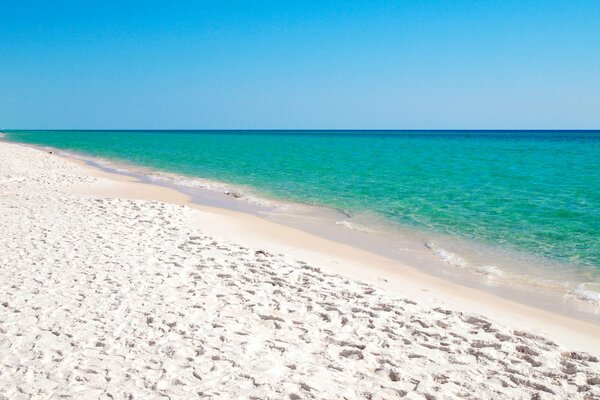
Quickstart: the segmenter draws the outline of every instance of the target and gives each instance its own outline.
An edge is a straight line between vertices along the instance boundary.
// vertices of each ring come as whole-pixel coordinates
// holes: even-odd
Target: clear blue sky
[[[549,128],[600,129],[600,0],[581,1],[241,1],[16,1],[0,0],[0,128],[353,128],[460,129]]]

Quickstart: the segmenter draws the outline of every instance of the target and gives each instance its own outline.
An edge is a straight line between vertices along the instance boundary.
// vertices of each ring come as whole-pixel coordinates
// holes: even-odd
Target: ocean
[[[586,300],[600,303],[600,131],[167,131],[4,131],[9,140],[67,150],[163,172],[186,181],[201,179],[225,183],[239,191],[239,196],[316,206],[337,210],[343,216],[335,222],[348,228],[366,231],[386,229],[417,233],[423,238],[423,245],[452,267],[464,268],[467,264],[480,271],[509,271],[513,276],[526,275],[530,281],[554,281],[551,285],[560,286]],[[499,265],[494,254],[512,254]],[[486,258],[485,251],[473,251],[473,245],[492,250]],[[452,252],[444,244],[444,238],[451,238]],[[471,244],[461,253],[461,241]]]

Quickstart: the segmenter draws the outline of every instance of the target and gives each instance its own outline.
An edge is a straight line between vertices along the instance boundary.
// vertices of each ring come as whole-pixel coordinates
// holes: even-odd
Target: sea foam
[[[435,255],[447,264],[456,267],[463,268],[467,268],[468,264],[463,258],[456,254],[446,250],[442,248],[437,247],[433,242],[427,241],[424,245],[431,250]]]
[[[589,286],[593,285],[596,286],[600,286],[596,283],[582,283],[568,293],[574,296],[581,300],[589,302],[600,305],[600,292],[596,290],[589,289]]]
[[[366,233],[372,232],[372,230],[368,228],[351,222],[347,220],[339,220],[341,221],[336,221],[336,225],[340,225],[352,230],[353,230]]]

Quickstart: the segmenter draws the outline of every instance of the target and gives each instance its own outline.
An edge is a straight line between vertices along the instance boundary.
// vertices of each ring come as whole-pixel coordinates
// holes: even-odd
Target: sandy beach
[[[527,399],[600,399],[600,326],[527,306],[449,282],[371,253],[241,213],[193,204],[181,192],[96,170],[59,155],[12,143],[0,142],[0,399],[77,398],[126,399],[151,398],[296,399],[471,399],[494,398]]]

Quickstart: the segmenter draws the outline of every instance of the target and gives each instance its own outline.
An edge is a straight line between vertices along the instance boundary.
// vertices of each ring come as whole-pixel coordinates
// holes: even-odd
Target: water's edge
[[[262,196],[249,188],[245,188],[201,178],[179,175],[117,161],[99,158],[58,148],[21,143],[0,136],[0,140],[12,142],[46,151],[53,151],[60,155],[82,161],[91,167],[107,172],[131,177],[141,182],[172,188],[190,197],[195,204],[249,213],[275,223],[295,228],[321,237],[368,251],[416,268],[427,273],[441,278],[531,306],[582,320],[600,324],[600,306],[595,288],[587,289],[584,282],[573,288],[557,287],[554,283],[538,282],[535,277],[523,276],[519,279],[494,265],[481,265],[474,267],[452,248],[452,239],[440,235],[434,236],[429,232],[420,232],[410,229],[403,231],[379,225],[374,229],[357,218],[342,211],[325,207],[280,201]],[[482,250],[475,246],[472,253]],[[510,254],[502,256],[510,258]],[[465,246],[461,243],[455,246]]]

